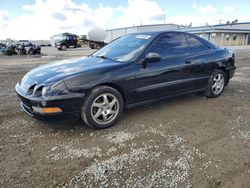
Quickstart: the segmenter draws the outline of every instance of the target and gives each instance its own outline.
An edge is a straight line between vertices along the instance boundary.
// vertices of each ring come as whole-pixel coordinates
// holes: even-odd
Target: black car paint
[[[38,116],[52,116],[66,114],[80,114],[81,105],[92,88],[101,85],[107,85],[115,88],[121,93],[125,103],[126,108],[132,107],[157,100],[165,97],[172,96],[199,91],[202,91],[206,89],[209,77],[215,69],[225,70],[230,79],[233,76],[235,69],[233,57],[233,53],[226,49],[219,48],[202,39],[195,37],[203,43],[209,46],[210,49],[206,52],[193,54],[189,53],[160,60],[159,62],[147,63],[145,68],[143,65],[147,50],[160,36],[168,32],[148,32],[144,34],[157,35],[151,43],[137,59],[136,61],[130,62],[121,62],[104,58],[91,56],[70,60],[66,60],[48,64],[34,69],[29,72],[24,77],[21,83],[16,85],[16,91],[25,106],[23,106],[31,115]],[[62,81],[64,86],[60,89],[63,91],[49,92],[53,95],[44,98],[38,97],[30,97],[27,93],[27,88],[34,84],[40,85],[44,85],[49,88],[54,84]],[[46,115],[36,114],[30,109],[25,108],[30,106],[44,107],[42,106],[51,107],[57,106],[63,109],[63,113]],[[178,32],[170,32],[173,33],[180,33]]]

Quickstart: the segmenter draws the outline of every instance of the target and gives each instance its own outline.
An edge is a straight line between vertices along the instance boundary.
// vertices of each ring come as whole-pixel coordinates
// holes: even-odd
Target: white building
[[[158,31],[173,30],[177,30],[181,28],[184,28],[184,26],[173,24],[159,24],[157,25],[147,25],[135,26],[123,28],[119,28],[110,30],[107,30],[107,39],[106,37],[105,42],[110,42],[115,39],[121,36],[126,34],[139,32],[150,31]]]
[[[144,25],[131,27],[114,29],[110,30],[107,30],[107,37],[104,42],[109,42],[121,36],[126,34],[147,31],[166,31],[170,30],[183,31],[193,33],[206,39],[218,45],[224,46],[241,45],[250,45],[250,22],[246,22],[244,23],[237,23],[223,24],[207,26],[195,27],[189,27],[173,24],[168,24],[148,25]]]

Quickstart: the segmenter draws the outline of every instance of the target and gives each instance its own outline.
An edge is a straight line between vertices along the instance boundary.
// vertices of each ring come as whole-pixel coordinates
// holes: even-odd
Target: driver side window
[[[188,53],[188,46],[186,38],[184,34],[178,33],[170,33],[160,37],[151,47],[148,52],[149,53],[153,52],[154,53],[158,53],[161,57],[176,56],[182,55]]]

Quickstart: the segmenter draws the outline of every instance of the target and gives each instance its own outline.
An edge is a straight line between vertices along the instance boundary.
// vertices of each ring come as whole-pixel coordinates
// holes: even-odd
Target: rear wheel
[[[81,116],[84,122],[89,126],[93,128],[100,129],[108,128],[112,126],[116,123],[123,111],[124,103],[121,95],[118,91],[113,88],[106,86],[100,86],[93,89],[84,101],[81,112]]]
[[[204,93],[204,95],[211,98],[220,96],[224,90],[226,84],[226,80],[227,78],[225,72],[221,70],[216,70],[210,77],[208,84],[207,90]]]
[[[99,44],[95,44],[94,47],[94,49],[100,49],[100,45]]]

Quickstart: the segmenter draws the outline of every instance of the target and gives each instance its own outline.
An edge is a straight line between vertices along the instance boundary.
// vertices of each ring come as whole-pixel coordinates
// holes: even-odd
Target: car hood
[[[47,65],[40,66],[30,71],[24,76],[22,80],[22,84],[29,85],[29,86],[35,84],[41,84],[41,83],[46,85],[63,79],[67,77],[73,76],[79,74],[83,72],[94,70],[99,68],[103,68],[120,64],[115,61],[111,60],[94,57],[90,56],[91,57],[85,57],[74,59],[58,61],[53,63],[45,64]]]

